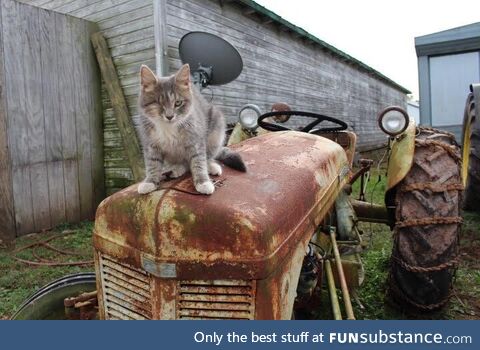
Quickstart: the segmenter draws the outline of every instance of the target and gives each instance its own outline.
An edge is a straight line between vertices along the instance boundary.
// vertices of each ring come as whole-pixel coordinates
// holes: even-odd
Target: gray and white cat
[[[138,186],[138,193],[145,194],[151,192],[158,188],[160,181],[165,178],[165,173],[169,172],[171,177],[178,177],[184,174],[187,170],[191,171],[195,188],[199,192],[203,194],[212,194],[215,189],[209,175],[221,175],[222,169],[215,159],[232,168],[245,172],[246,167],[239,154],[234,152],[223,146],[225,135],[225,122],[222,113],[215,107],[206,101],[195,86],[190,82],[190,69],[188,64],[181,67],[177,73],[168,77],[157,77],[147,66],[142,65],[140,73],[141,81],[141,87],[139,99],[141,113],[138,131],[142,142],[146,171],[146,179]]]

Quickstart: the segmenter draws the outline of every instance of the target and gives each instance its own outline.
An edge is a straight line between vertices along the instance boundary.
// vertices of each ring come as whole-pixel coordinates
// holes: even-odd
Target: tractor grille
[[[205,281],[193,280],[191,281],[179,281],[177,297],[177,319],[254,319],[255,295],[255,281],[227,280],[223,280]]]
[[[104,255],[100,255],[99,259],[105,314],[105,319],[152,319],[152,313],[150,287],[150,277],[144,272],[125,264],[120,263],[112,258]]]

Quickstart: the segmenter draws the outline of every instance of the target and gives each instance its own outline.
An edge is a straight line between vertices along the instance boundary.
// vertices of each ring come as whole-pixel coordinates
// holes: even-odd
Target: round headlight
[[[402,133],[407,128],[409,123],[409,119],[408,115],[405,110],[400,107],[392,106],[393,107],[388,107],[381,111],[378,117],[378,123],[380,128],[386,133],[391,136],[395,136]]]
[[[255,130],[258,126],[258,118],[261,114],[260,108],[257,106],[253,104],[248,104],[243,106],[239,112],[239,120],[241,125],[244,129],[251,130]]]

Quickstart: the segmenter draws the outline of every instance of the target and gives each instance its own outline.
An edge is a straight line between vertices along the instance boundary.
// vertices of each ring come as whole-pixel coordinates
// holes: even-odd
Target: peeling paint
[[[169,278],[180,281],[201,279],[211,281],[237,280],[246,282],[257,281],[258,297],[255,302],[258,318],[284,318],[290,315],[297,281],[306,245],[318,224],[333,205],[337,194],[343,186],[343,182],[338,180],[338,174],[348,161],[343,149],[333,141],[318,136],[291,131],[265,134],[245,141],[232,147],[241,154],[248,166],[248,173],[241,173],[226,167],[221,178],[222,185],[210,196],[196,195],[189,176],[163,183],[161,190],[145,195],[138,194],[136,184],[113,195],[103,202],[97,212],[94,240],[95,251],[134,268],[142,268],[142,257],[149,256],[148,263],[153,270],[155,266],[175,266],[175,275]],[[165,301],[153,300],[153,318],[175,318],[165,314],[167,309],[161,307],[164,302],[171,311],[176,288],[165,278],[154,276],[153,286]],[[271,309],[264,312],[257,308],[263,303]],[[187,315],[198,317],[204,315],[204,311]],[[168,291],[162,288],[163,282],[168,284]],[[181,305],[191,305],[186,301]]]

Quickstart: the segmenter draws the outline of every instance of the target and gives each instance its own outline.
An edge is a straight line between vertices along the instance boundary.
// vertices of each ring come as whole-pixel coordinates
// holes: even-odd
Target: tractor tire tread
[[[426,311],[438,309],[446,303],[449,297],[453,278],[458,259],[458,241],[460,229],[462,192],[461,180],[460,153],[458,146],[450,134],[435,130],[432,139],[432,130],[419,127],[416,138],[420,146],[415,147],[413,167],[397,187],[395,194],[395,213],[394,240],[390,267],[388,295],[392,297],[397,305],[403,305],[407,309]],[[418,190],[419,184],[432,184],[445,187],[446,191],[431,191],[428,186]],[[428,139],[439,141],[435,144],[423,142]],[[438,152],[442,149],[449,149],[449,152]]]

